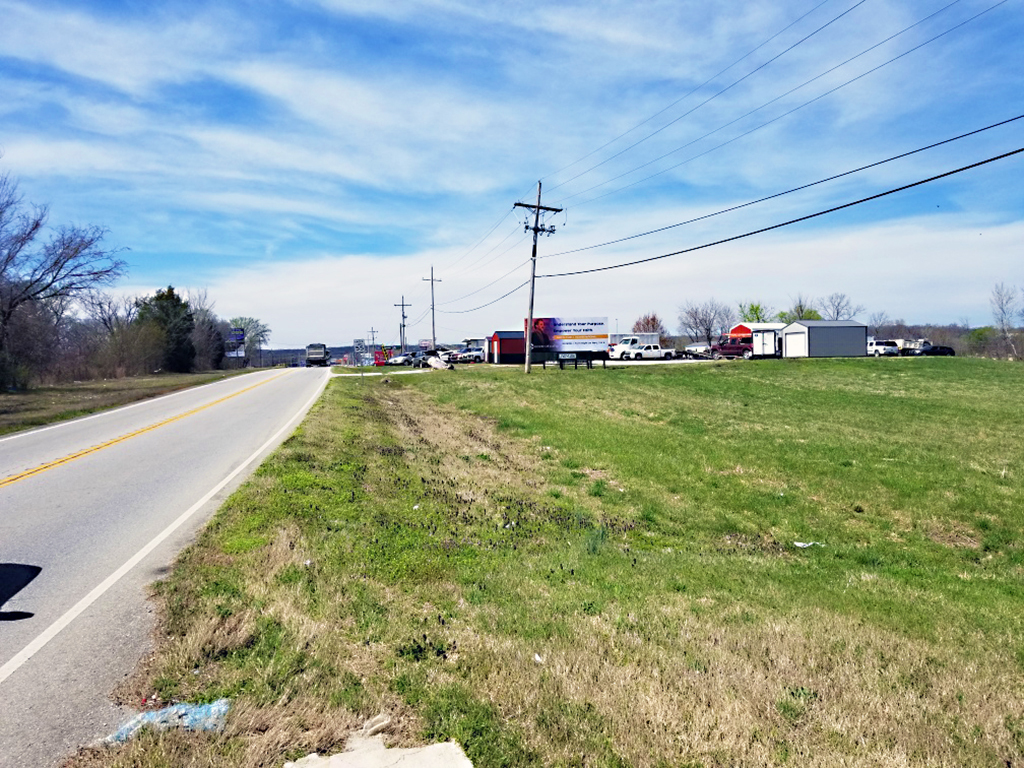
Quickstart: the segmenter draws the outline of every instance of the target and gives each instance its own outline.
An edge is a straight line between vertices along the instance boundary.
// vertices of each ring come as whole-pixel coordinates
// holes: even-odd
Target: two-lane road
[[[145,585],[160,577],[174,557],[231,491],[289,434],[324,388],[330,373],[321,369],[289,369],[254,373],[42,429],[0,438],[0,767],[51,766],[71,751],[113,731],[125,714],[108,700],[109,691],[130,672],[147,648],[153,623],[145,597]]]

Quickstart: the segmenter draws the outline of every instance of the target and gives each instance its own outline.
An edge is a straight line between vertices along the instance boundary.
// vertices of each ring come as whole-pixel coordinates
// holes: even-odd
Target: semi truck
[[[325,344],[316,344],[311,344],[306,347],[306,354],[305,358],[307,366],[328,366],[330,363],[330,351]]]

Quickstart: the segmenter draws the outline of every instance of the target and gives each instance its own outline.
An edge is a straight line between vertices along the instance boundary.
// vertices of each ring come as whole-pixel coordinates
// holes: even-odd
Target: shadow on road
[[[38,566],[12,563],[0,563],[0,607],[34,580],[43,569]],[[0,621],[16,621],[30,618],[35,614],[21,611],[0,612]]]

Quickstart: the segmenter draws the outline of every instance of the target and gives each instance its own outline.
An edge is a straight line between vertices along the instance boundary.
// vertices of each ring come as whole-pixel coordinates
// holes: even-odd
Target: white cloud
[[[0,3],[0,13],[5,21],[0,28],[0,44],[6,55],[48,67],[55,67],[75,76],[99,82],[130,94],[142,95],[157,83],[182,81],[195,76],[231,46],[241,22],[237,19],[222,25],[213,11],[191,19],[180,19],[167,15],[137,21],[115,20],[85,11],[62,8],[56,4],[31,4],[9,0]]]

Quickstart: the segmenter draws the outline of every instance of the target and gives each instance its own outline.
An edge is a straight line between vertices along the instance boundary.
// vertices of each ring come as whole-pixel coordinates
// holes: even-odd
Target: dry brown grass
[[[37,387],[25,392],[0,392],[0,435],[123,405],[190,387],[212,382],[237,373],[211,372],[190,374],[172,374],[81,382],[59,385]]]

